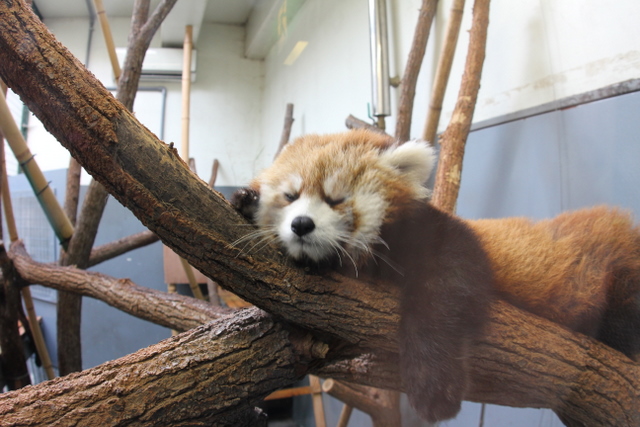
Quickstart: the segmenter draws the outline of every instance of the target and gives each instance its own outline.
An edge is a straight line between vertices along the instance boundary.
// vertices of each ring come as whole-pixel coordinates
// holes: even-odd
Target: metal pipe
[[[84,64],[87,69],[90,65],[90,56],[91,52],[93,35],[95,26],[95,14],[91,0],[86,0],[87,11],[89,16],[89,24],[87,44],[86,52],[85,57],[85,62]]]
[[[390,115],[390,90],[388,40],[386,0],[369,0],[370,43],[371,47],[371,66],[372,88],[372,115],[377,117]]]

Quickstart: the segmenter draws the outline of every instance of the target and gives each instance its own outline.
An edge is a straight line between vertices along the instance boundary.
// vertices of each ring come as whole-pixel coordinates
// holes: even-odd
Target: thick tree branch
[[[493,305],[491,325],[487,335],[474,349],[471,364],[473,381],[469,396],[469,400],[521,407],[541,407],[552,408],[590,425],[636,425],[640,420],[640,409],[637,404],[640,392],[640,367],[622,355],[591,339],[567,331],[548,321],[522,312],[502,302]],[[130,314],[174,328],[185,329],[224,315],[226,312],[195,299],[142,288],[126,280],[120,280],[82,270],[34,262],[28,257],[21,243],[15,243],[9,253],[18,274],[25,280],[98,298]],[[392,353],[362,354],[362,349],[355,346],[332,346],[326,355],[327,347],[299,331],[293,339],[297,359],[308,361],[302,366],[281,366],[278,372],[289,371],[285,377],[297,377],[309,367],[311,373],[377,387],[401,389],[397,367],[397,355]],[[82,393],[84,381],[72,375],[52,388],[41,386],[40,398],[47,401],[56,399],[57,387]],[[112,388],[127,378],[112,379],[121,364],[105,364],[100,371],[92,376],[94,382],[112,382]],[[23,400],[22,395],[13,394],[0,401],[0,409],[5,405],[27,417],[33,407],[27,406],[16,408],[14,402]],[[59,419],[78,409],[74,406],[66,407],[53,405],[49,408]],[[187,370],[174,373],[173,382],[189,381],[193,374]],[[102,400],[102,394],[84,396],[83,405],[91,406]],[[261,358],[242,361],[244,365],[261,364]],[[171,348],[164,349],[166,360],[176,356]],[[118,403],[127,407],[127,399],[139,399],[135,395],[123,398]],[[616,390],[615,394],[602,394],[603,389]],[[194,352],[191,357],[203,357]],[[182,405],[181,399],[172,404]],[[246,395],[250,400],[258,396]],[[208,352],[208,347],[200,350]]]
[[[208,189],[175,154],[174,150],[159,141],[133,118],[46,30],[37,20],[20,8],[19,1],[0,0],[0,49],[4,55],[0,65],[0,75],[18,93],[45,125],[99,181],[167,244],[196,267],[245,299],[293,323],[303,326],[326,338],[331,347],[326,362],[333,362],[342,345],[334,345],[335,337],[358,346],[396,351],[397,289],[390,285],[360,282],[335,275],[320,277],[288,266],[284,257],[271,247],[257,253],[228,245],[247,232],[246,223],[218,194]],[[593,341],[564,330],[556,325],[497,302],[493,308],[491,327],[483,341],[474,348],[471,399],[510,405],[561,408],[592,424],[595,419],[603,425],[640,425],[638,366],[620,355]],[[616,396],[597,394],[597,387],[607,374]],[[193,369],[206,354],[204,346],[183,358],[194,360]],[[371,375],[368,385],[389,387],[391,382],[373,383],[380,376]],[[170,411],[160,398],[156,403]]]
[[[51,264],[38,263],[28,256],[21,240],[11,245],[9,255],[21,279],[30,284],[38,284],[74,294],[96,298],[118,309],[135,316],[172,329],[183,331],[190,329],[232,313],[232,310],[217,307],[200,300],[177,294],[171,294],[140,286],[127,279],[117,279],[95,272],[90,272],[72,267],[64,267]]]
[[[76,373],[28,388],[19,393],[5,393],[0,396],[0,415],[3,424],[24,426],[65,425],[111,426],[116,425],[161,425],[166,426],[195,425],[248,426],[264,425],[251,415],[256,404],[274,389],[290,385],[299,377],[295,375],[298,357],[289,339],[289,332],[258,309],[248,309],[236,315],[196,328],[125,357],[82,372]]]
[[[138,86],[144,56],[153,36],[177,0],[166,0],[159,4],[151,18],[147,21],[150,0],[137,0],[134,5],[127,55],[117,86],[117,97],[128,110],[132,110]],[[108,198],[108,193],[102,185],[92,180],[84,200],[78,223],[67,252],[62,260],[62,265],[75,265],[81,268],[88,268],[91,250]],[[81,298],[76,295],[59,292],[57,311],[59,370],[62,375],[82,369],[80,334],[81,312]]]

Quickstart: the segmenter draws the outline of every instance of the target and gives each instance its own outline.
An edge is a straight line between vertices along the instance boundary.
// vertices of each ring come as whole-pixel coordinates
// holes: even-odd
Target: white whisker
[[[274,241],[276,237],[273,232],[276,228],[272,226],[269,227],[258,229],[251,232],[229,244],[229,247],[234,248],[244,243],[243,247],[239,247],[239,251],[238,255],[246,250],[249,244],[253,243],[250,247],[248,252],[254,251],[257,246],[261,246],[256,250],[259,250]]]

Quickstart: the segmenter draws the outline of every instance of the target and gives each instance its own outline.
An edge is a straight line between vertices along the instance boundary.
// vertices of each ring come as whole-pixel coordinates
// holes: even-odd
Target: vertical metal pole
[[[386,0],[369,0],[370,35],[371,55],[372,93],[373,100],[372,105],[372,115],[377,117],[390,115],[390,95],[389,72],[388,36],[387,25],[387,17]]]

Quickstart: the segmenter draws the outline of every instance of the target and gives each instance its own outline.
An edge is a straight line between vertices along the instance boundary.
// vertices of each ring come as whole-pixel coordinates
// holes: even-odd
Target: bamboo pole
[[[42,330],[38,321],[29,286],[24,286],[21,290],[22,297],[26,308],[30,327],[33,336],[36,349],[42,363],[43,368],[49,380],[55,378],[55,374],[52,363],[43,335]]]
[[[13,118],[8,107],[4,94],[0,90],[0,126],[10,147],[23,170],[32,188],[59,240],[65,248],[72,235],[74,230],[68,218],[60,205],[28,147]]]
[[[189,264],[184,258],[180,257],[180,260],[186,274],[192,292],[195,298],[202,300],[204,300],[204,297],[197,282],[193,269]]]
[[[423,135],[423,139],[434,145],[446,90],[457,45],[458,38],[460,30],[465,0],[454,0],[450,11],[443,48],[439,58],[430,99],[428,115]]]
[[[466,141],[471,125],[479,88],[485,54],[487,33],[489,17],[490,0],[475,0],[473,11],[473,17],[466,63],[458,98],[451,120],[441,138],[441,150],[436,175],[436,181],[432,201],[434,205],[447,212],[454,213],[460,185],[463,159]]]
[[[117,83],[121,74],[121,68],[117,56],[109,23],[102,0],[94,0],[94,3],[100,23],[107,48],[114,75],[114,79]]]
[[[347,427],[353,410],[353,409],[352,405],[344,404],[343,408],[341,411],[338,422],[337,421],[336,427]]]
[[[319,378],[314,375],[309,375],[309,379],[310,385],[312,392],[312,402],[314,410],[314,416],[316,424],[316,427],[326,427],[326,422],[323,404],[322,399],[322,389]]]
[[[183,59],[182,82],[182,117],[181,154],[184,160],[188,162],[189,156],[189,136],[190,114],[191,71],[192,53],[193,46],[192,31],[193,30],[191,25],[187,25],[185,29],[185,35],[183,47]]]
[[[220,306],[222,302],[219,293],[219,287],[217,283],[210,278],[208,276],[206,281],[209,299],[209,303],[213,305]],[[214,159],[210,178],[209,182],[209,186],[213,189],[215,185],[217,179],[219,167],[219,163],[218,159]]]
[[[29,324],[37,351],[48,379],[55,379],[55,374],[51,360],[35,310],[32,297],[29,286],[25,286],[21,288],[21,293],[27,313]],[[11,243],[18,240],[18,235],[11,200],[4,154],[4,143],[3,145],[4,135],[0,134],[0,155],[1,159],[0,166],[2,178],[2,200],[5,214],[5,218]]]
[[[191,164],[189,156],[189,136],[190,114],[191,69],[191,62],[193,45],[192,36],[192,25],[187,25],[185,29],[185,35],[183,47],[184,53],[183,59],[182,82],[182,122],[181,145],[181,155],[183,159]],[[180,257],[180,261],[187,277],[192,292],[194,297],[203,300],[204,298],[192,268],[187,261]],[[190,169],[195,170],[194,163]]]

